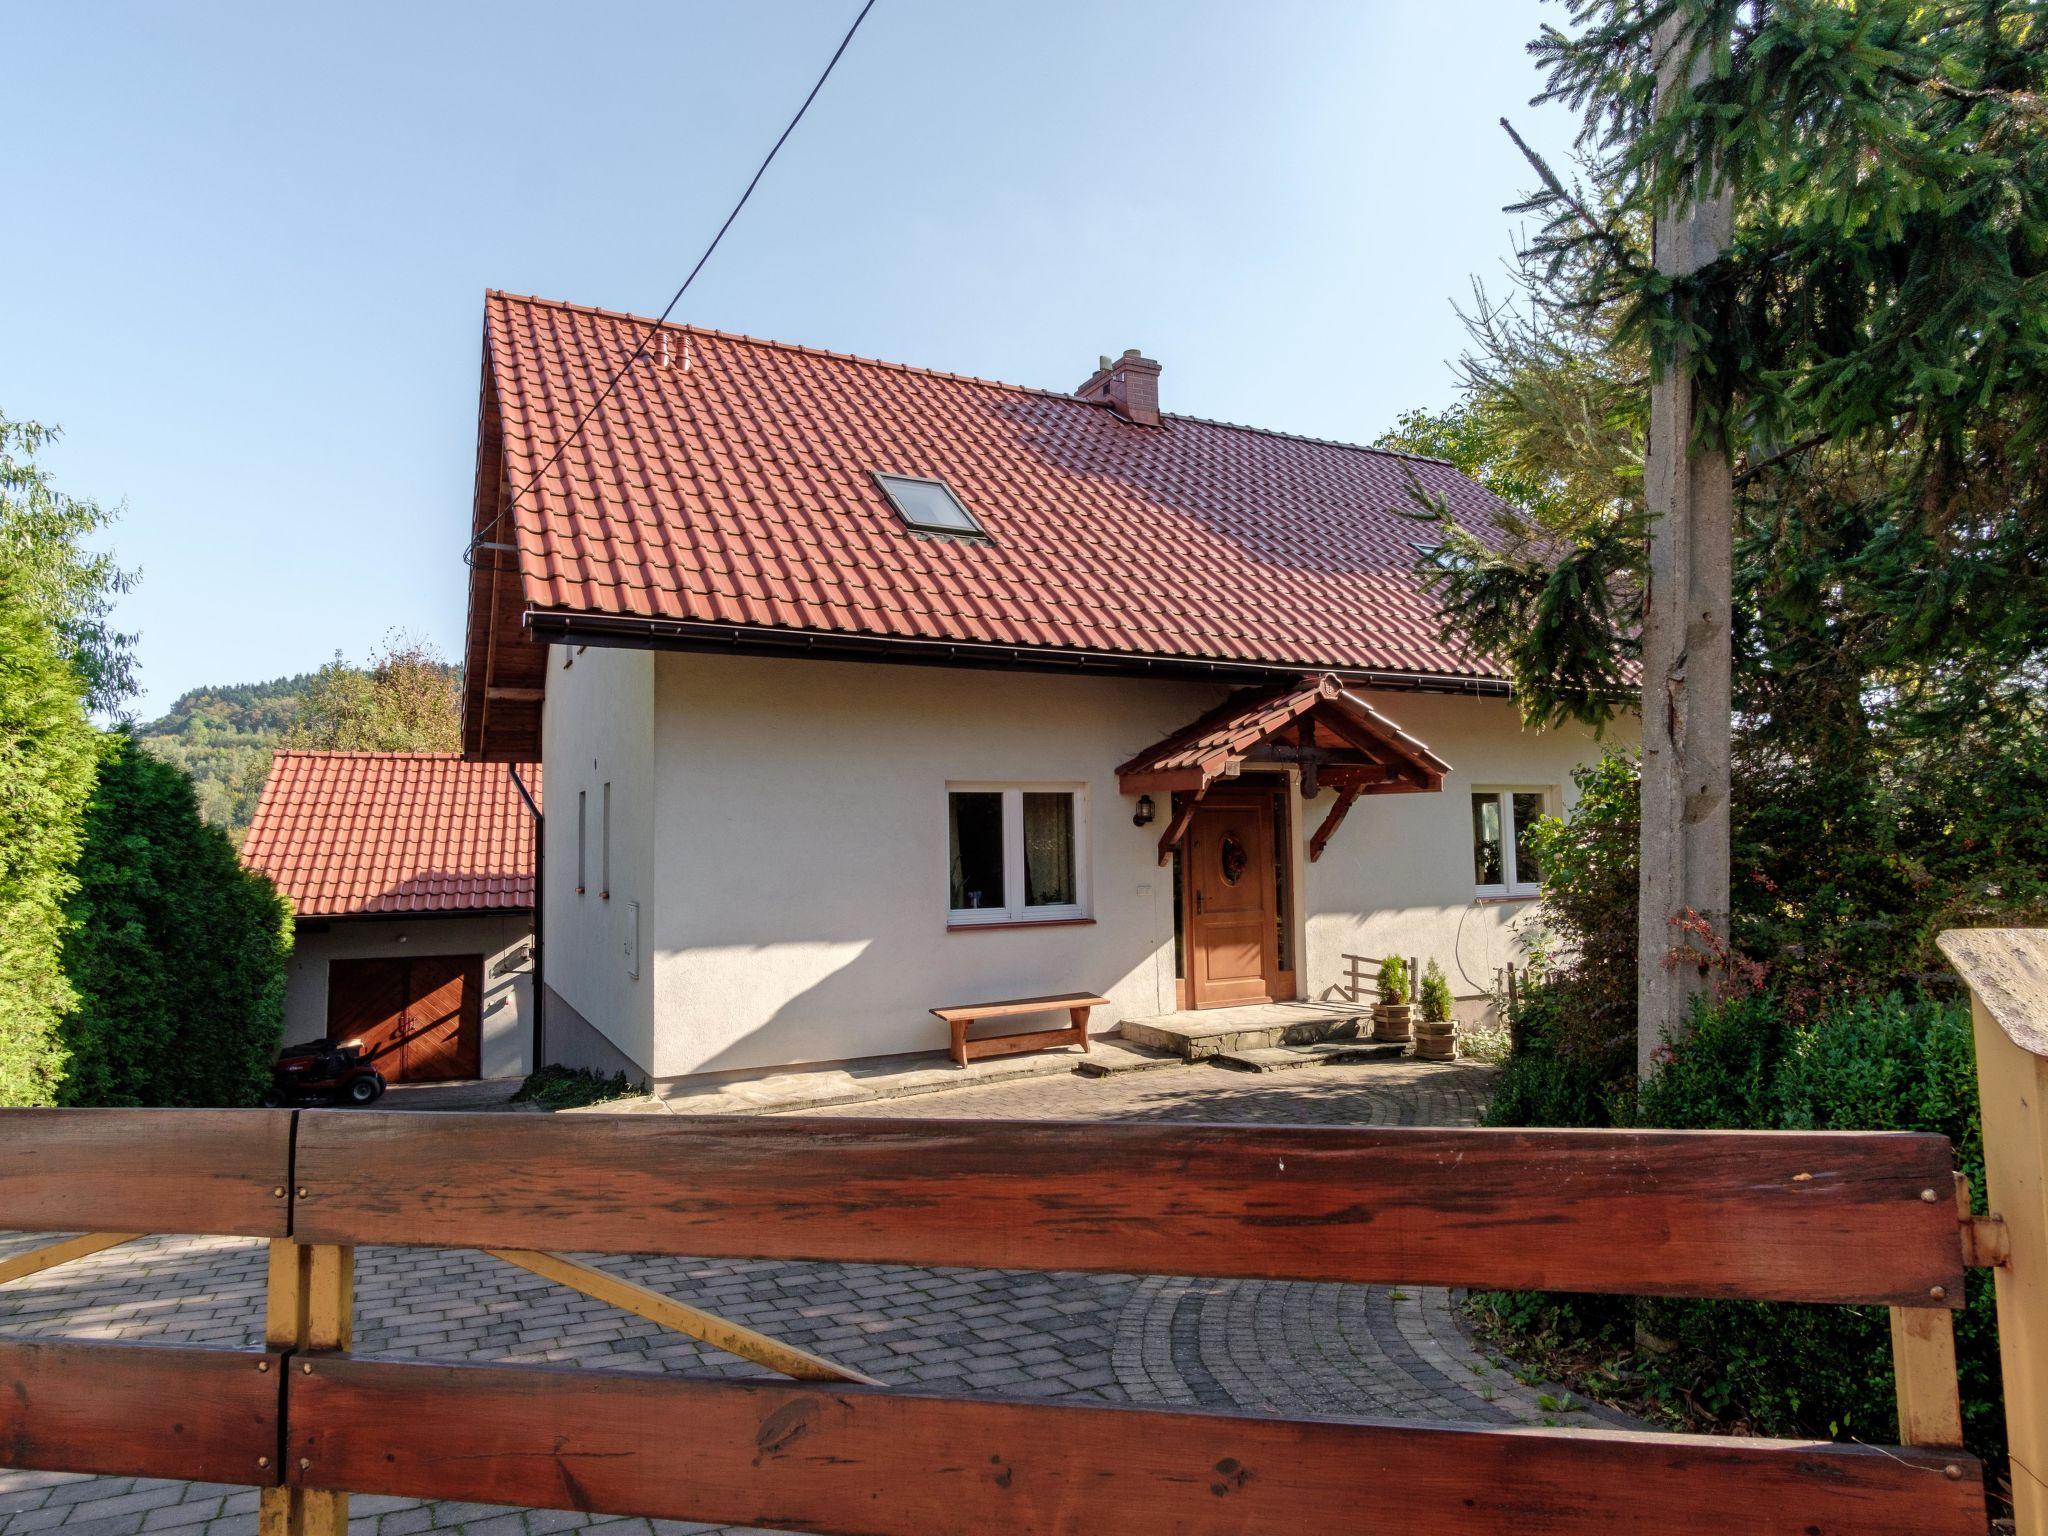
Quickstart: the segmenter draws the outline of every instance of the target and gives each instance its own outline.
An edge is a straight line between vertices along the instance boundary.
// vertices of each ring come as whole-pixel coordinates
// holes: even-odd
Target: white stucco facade
[[[353,918],[299,923],[287,972],[285,1045],[322,1039],[327,1033],[329,968],[333,960],[429,956],[482,955],[483,989],[480,1010],[480,1073],[484,1078],[523,1077],[531,1068],[534,1009],[532,969],[532,921],[529,914],[519,914],[382,919]]]
[[[1176,1007],[1173,872],[1156,861],[1161,821],[1138,829],[1115,767],[1222,700],[1229,685],[825,661],[556,647],[550,659],[543,731],[549,800],[544,890],[548,988],[638,1070],[657,1079],[938,1049],[944,1040],[931,1006],[1075,990],[1098,991],[1114,1005],[1092,1020],[1095,1029]],[[1317,863],[1305,845],[1333,800],[1291,794],[1295,961],[1301,996],[1320,999],[1345,982],[1348,956],[1413,955],[1440,961],[1461,997],[1490,991],[1531,904],[1475,899],[1470,790],[1542,789],[1554,811],[1569,804],[1571,770],[1602,750],[1588,731],[1525,732],[1508,699],[1390,691],[1365,697],[1452,765],[1441,793],[1362,797]],[[949,927],[948,787],[998,785],[1076,790],[1085,921],[1052,926]],[[601,792],[611,784],[610,884],[601,890]],[[578,892],[577,796],[583,795],[582,892]]]

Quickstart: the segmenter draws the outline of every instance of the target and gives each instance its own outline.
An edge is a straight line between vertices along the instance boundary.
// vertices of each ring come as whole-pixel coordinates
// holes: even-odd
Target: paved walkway
[[[1475,1351],[1443,1290],[855,1265],[608,1258],[597,1262],[701,1306],[894,1382],[972,1393],[1301,1412],[1418,1416],[1481,1423],[1592,1422],[1551,1405]],[[623,1370],[758,1375],[756,1368],[475,1253],[360,1248],[356,1349],[399,1358],[566,1363]],[[1473,1124],[1488,1085],[1488,1068],[1399,1062],[1244,1076],[1200,1065],[1090,1081],[1070,1074],[930,1095],[887,1105],[890,1115],[1356,1124]],[[159,1238],[108,1251],[0,1290],[0,1333],[253,1347],[261,1336],[263,1245],[241,1239]],[[154,1531],[243,1536],[255,1530],[255,1492],[207,1485],[0,1472],[0,1536],[125,1536]],[[532,1536],[603,1524],[609,1536],[650,1536],[649,1522],[360,1496],[351,1502],[353,1536],[459,1531],[466,1536]],[[47,1239],[0,1237],[0,1253]],[[665,1533],[707,1529],[653,1521]]]

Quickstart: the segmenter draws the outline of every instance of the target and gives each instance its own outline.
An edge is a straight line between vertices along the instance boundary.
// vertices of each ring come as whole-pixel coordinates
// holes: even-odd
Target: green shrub
[[[1406,963],[1399,955],[1386,957],[1381,963],[1378,979],[1378,996],[1382,1003],[1393,1005],[1405,1004],[1411,1001],[1411,984]]]
[[[1639,1123],[1652,1126],[1917,1131],[1946,1135],[1980,1205],[1985,1195],[1970,1019],[1964,1005],[1892,996],[1848,1001],[1805,1026],[1785,1027],[1761,999],[1702,1011],[1693,1032],[1641,1094]],[[1672,1369],[1698,1368],[1700,1401],[1718,1415],[1736,1415],[1768,1434],[1816,1433],[1887,1442],[1896,1436],[1888,1318],[1884,1309],[1664,1301],[1644,1304],[1643,1323],[1650,1331],[1679,1345]],[[2005,1454],[1992,1291],[1988,1274],[1972,1272],[1956,1330],[1966,1435],[1973,1451],[1996,1466]]]
[[[534,1103],[551,1111],[593,1105],[641,1095],[646,1092],[645,1085],[634,1085],[623,1071],[608,1077],[594,1070],[547,1065],[528,1076],[511,1098],[513,1103]]]
[[[1970,1021],[1962,1004],[1887,996],[1846,1000],[1804,1023],[1788,1023],[1778,1001],[1758,996],[1697,1011],[1691,1030],[1631,1103],[1593,1089],[1547,1043],[1542,1013],[1558,1005],[1552,995],[1533,1005],[1533,1026],[1488,1116],[1490,1124],[1598,1124],[1601,1112],[1640,1127],[1926,1131],[1948,1136],[1981,1205],[1983,1174]],[[1888,1318],[1884,1309],[1755,1303],[1555,1297],[1522,1294],[1482,1298],[1486,1321],[1504,1337],[1542,1352],[1606,1346],[1609,1354],[1626,1349],[1636,1324],[1673,1348],[1633,1359],[1626,1395],[1694,1419],[1703,1417],[1773,1435],[1819,1435],[1885,1443],[1896,1438]],[[1956,1330],[1965,1429],[1970,1448],[1995,1469],[2005,1451],[1991,1284],[1986,1273],[1972,1271]]]
[[[1447,1022],[1453,1017],[1453,998],[1447,978],[1439,963],[1433,958],[1427,963],[1420,991],[1423,1019],[1427,1022]]]
[[[1566,1025],[1574,1001],[1566,988],[1538,984],[1521,989],[1514,1000],[1497,999],[1516,1045],[1493,1086],[1483,1121],[1490,1126],[1541,1126],[1599,1128],[1626,1122],[1625,1085],[1618,1085],[1602,1061],[1589,1058],[1565,1046],[1573,1034]]]
[[[105,738],[98,783],[86,808],[85,836],[64,944],[64,967],[79,1000],[58,1031],[70,1060],[58,1100],[71,1105],[240,1105],[256,1103],[267,1086],[280,1039],[290,929],[288,907],[267,880],[244,869],[223,832],[201,821],[190,778],[142,749],[132,737],[120,732]]]

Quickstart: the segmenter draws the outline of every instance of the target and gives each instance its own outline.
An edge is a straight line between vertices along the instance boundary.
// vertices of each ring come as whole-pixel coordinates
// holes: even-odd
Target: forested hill
[[[381,751],[458,751],[461,670],[441,660],[430,645],[396,632],[364,668],[350,664],[341,653],[320,670],[261,683],[196,689],[182,695],[162,718],[138,727],[137,735],[150,753],[184,770],[193,781],[201,815],[239,841],[250,820],[277,747]]]
[[[251,816],[274,751],[316,675],[305,673],[260,683],[194,689],[182,695],[160,719],[138,726],[138,736],[153,754],[184,769],[194,781],[202,816],[239,839]]]

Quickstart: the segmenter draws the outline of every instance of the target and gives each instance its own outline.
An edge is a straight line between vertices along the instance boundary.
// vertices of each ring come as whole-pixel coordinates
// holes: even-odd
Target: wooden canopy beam
[[[1334,805],[1310,840],[1309,857],[1311,862],[1318,862],[1327,845],[1355,802],[1364,791],[1361,785],[1351,784],[1342,788]]]
[[[1211,777],[1201,769],[1190,767],[1119,775],[1119,791],[1127,795],[1153,793],[1202,792],[1211,781]]]
[[[1196,808],[1206,792],[1206,787],[1184,795],[1175,806],[1158,843],[1158,864],[1162,867],[1168,865],[1186,834]]]

